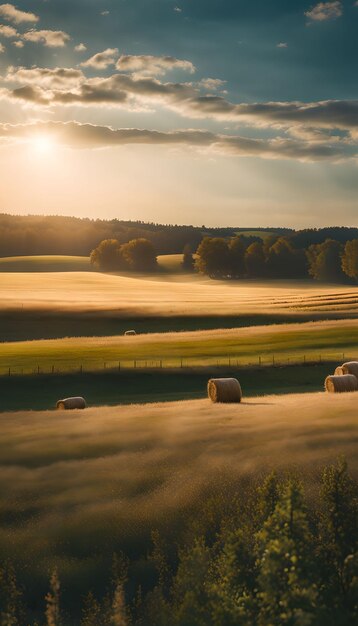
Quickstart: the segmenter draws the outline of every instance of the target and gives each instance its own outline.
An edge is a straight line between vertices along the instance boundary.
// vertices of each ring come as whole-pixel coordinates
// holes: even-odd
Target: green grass
[[[204,398],[207,393],[206,388],[209,377],[239,377],[245,396],[249,397],[264,394],[304,393],[322,390],[325,377],[333,371],[337,362],[312,365],[297,365],[277,367],[245,368],[189,368],[165,370],[129,370],[83,373],[0,377],[1,411],[38,410],[54,408],[57,400],[63,397],[80,395],[86,398],[89,406],[93,406],[174,401]]]
[[[212,330],[219,328],[238,328],[271,324],[316,321],[339,318],[338,314],[317,313],[313,312],[294,314],[277,313],[247,314],[232,316],[215,316],[136,317],[111,317],[107,315],[64,314],[60,316],[55,314],[47,314],[42,311],[21,311],[0,314],[0,342],[24,341],[38,339],[52,339],[70,337],[89,337],[96,336],[101,337],[122,335],[128,328],[133,328],[139,333],[164,333],[189,331]]]
[[[0,272],[68,272],[91,271],[92,268],[88,257],[78,256],[52,255],[43,255],[41,256],[28,256],[6,257],[0,258]]]
[[[344,359],[343,353],[347,356],[354,356],[358,340],[358,326],[355,321],[346,320],[338,322],[324,322],[301,324],[291,324],[266,327],[205,331],[190,333],[177,333],[138,335],[134,337],[99,337],[3,343],[0,347],[0,373],[5,374],[9,367],[15,373],[31,373],[38,368],[45,373],[54,368],[63,372],[81,367],[94,370],[117,366],[119,361],[124,365],[133,365],[135,360],[138,366],[156,364],[163,360],[164,367],[177,366],[181,359],[189,366],[215,365],[218,361],[228,363],[229,358],[242,364],[257,363],[260,355],[264,364],[273,360],[283,362],[301,360],[305,355],[307,359]]]

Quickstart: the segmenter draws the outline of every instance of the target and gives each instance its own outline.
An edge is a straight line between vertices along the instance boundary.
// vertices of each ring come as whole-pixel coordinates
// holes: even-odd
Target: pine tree
[[[258,606],[258,626],[265,626],[272,623],[276,626],[295,626],[299,624],[309,625],[314,623],[314,617],[317,594],[314,575],[314,562],[311,547],[312,543],[301,486],[295,481],[290,480],[284,487],[282,493],[274,510],[257,535],[258,555],[258,592],[257,596]]]
[[[353,598],[358,586],[358,509],[357,486],[348,473],[347,464],[344,459],[340,459],[337,464],[325,468],[322,478],[322,486],[321,495],[323,502],[322,512],[320,522],[320,540],[319,551],[321,570],[321,591],[323,598],[323,603],[331,614],[337,616],[342,624],[351,624],[353,607],[358,604],[358,594]]]

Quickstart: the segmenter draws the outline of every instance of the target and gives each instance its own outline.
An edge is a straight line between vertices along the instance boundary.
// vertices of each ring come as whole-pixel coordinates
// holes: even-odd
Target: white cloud
[[[103,16],[107,16],[111,13],[107,10],[105,10],[101,12],[101,15]]]
[[[69,39],[70,41],[70,36],[66,33],[62,31],[46,30],[35,30],[33,29],[23,34],[23,39],[30,42],[36,43],[40,43],[47,47],[64,47]]]
[[[198,82],[197,85],[209,91],[215,91],[219,89],[226,84],[226,81],[218,79],[209,78],[205,78]]]
[[[117,62],[116,67],[119,71],[128,72],[133,72],[142,76],[160,76],[171,70],[178,69],[194,73],[195,71],[195,66],[190,61],[178,59],[170,56],[135,55],[122,55]]]
[[[277,48],[288,48],[288,44],[285,42],[279,42],[281,43],[277,44]]]
[[[90,67],[96,69],[102,70],[103,69],[107,69],[110,65],[114,65],[118,56],[119,52],[117,48],[113,49],[109,48],[96,54],[91,57],[86,61],[80,64],[84,67]]]
[[[86,45],[83,43],[81,43],[77,45],[74,48],[74,49],[77,53],[78,52],[86,51],[87,49]]]
[[[305,12],[305,16],[314,21],[325,21],[335,19],[343,15],[343,8],[341,0],[335,0],[333,1],[325,2],[321,2],[314,6],[309,11]]]
[[[181,13],[182,11],[182,9],[180,7],[176,6],[175,6],[173,10],[178,13]]]
[[[19,40],[12,42],[15,47],[19,48],[23,48],[24,46],[24,45],[23,41]]]
[[[0,36],[2,36],[8,38],[12,38],[17,37],[19,36],[17,31],[16,30],[16,29],[11,26],[5,25],[0,24]]]
[[[0,5],[0,15],[9,21],[19,24],[23,22],[30,22],[35,23],[39,21],[39,17],[33,13],[29,12],[25,12],[17,9],[14,5],[8,3]]]

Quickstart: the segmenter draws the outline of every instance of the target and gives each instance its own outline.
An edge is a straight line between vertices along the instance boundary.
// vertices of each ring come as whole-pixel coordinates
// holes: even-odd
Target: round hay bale
[[[242,396],[242,390],[240,384],[238,380],[234,378],[218,378],[216,379],[210,379],[208,382],[208,395],[212,402],[217,403],[237,403],[241,402]]]
[[[56,406],[57,410],[64,410],[81,409],[85,409],[87,405],[85,399],[82,397],[69,397],[71,398],[67,398],[57,401]]]
[[[354,375],[358,380],[358,361],[349,361],[351,362],[347,362],[342,365],[342,369],[344,374],[349,374]]]
[[[340,366],[336,368],[334,374],[336,376],[341,376],[345,374],[344,370],[343,372],[343,368],[344,367]]]
[[[338,393],[358,391],[358,379],[353,375],[348,374],[344,375],[332,375],[327,377],[325,381],[325,388],[327,392]]]

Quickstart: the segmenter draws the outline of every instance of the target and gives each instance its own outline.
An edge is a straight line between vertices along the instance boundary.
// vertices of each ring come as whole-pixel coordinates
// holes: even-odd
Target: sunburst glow
[[[41,154],[48,154],[52,152],[55,144],[53,139],[50,135],[42,134],[41,135],[37,135],[31,138],[31,145],[36,153]]]

